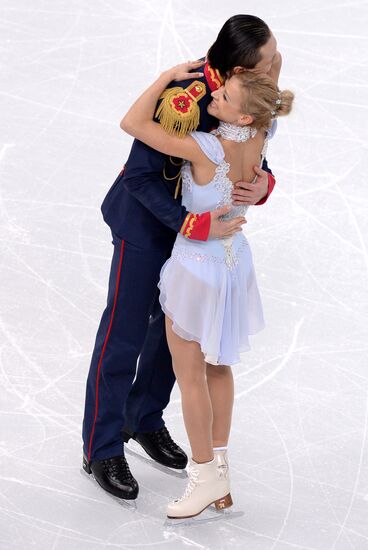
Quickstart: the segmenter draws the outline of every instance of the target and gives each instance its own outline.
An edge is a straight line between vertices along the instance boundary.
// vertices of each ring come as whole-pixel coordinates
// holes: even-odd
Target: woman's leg
[[[232,371],[230,366],[221,365],[217,366],[206,363],[207,369],[207,381],[213,412],[212,437],[214,447],[227,447],[231,426],[231,422],[234,397],[234,387]]]
[[[172,321],[166,316],[165,322],[167,339],[173,362],[173,367],[182,397],[182,406],[184,421],[191,447],[193,460],[198,463],[208,462],[213,459],[212,424],[213,419],[212,406],[206,379],[206,364],[198,343],[180,338],[172,329]]]

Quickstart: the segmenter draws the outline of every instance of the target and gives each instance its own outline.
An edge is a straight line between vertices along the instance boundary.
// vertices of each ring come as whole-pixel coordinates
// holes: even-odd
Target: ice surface
[[[0,547],[5,550],[95,550],[103,548],[131,549],[368,550],[368,458],[367,449],[368,383],[368,292],[367,94],[368,70],[367,1],[241,1],[85,0],[2,0],[1,5],[1,238],[1,440]],[[141,486],[137,503],[124,504],[102,492],[91,479],[81,473],[81,429],[85,384],[95,333],[104,306],[112,246],[110,235],[100,216],[99,205],[127,156],[131,140],[118,126],[127,106],[161,69],[204,54],[227,17],[243,12],[261,15],[275,32],[284,60],[281,85],[296,91],[295,113],[279,122],[278,134],[269,147],[268,160],[277,178],[277,186],[268,204],[249,210],[246,233],[251,244],[268,327],[252,340],[253,348],[236,369],[236,400],[230,450],[235,510],[220,515],[209,509],[196,519],[173,524],[165,520],[166,502],[182,493],[186,483],[185,474],[159,467],[130,443],[126,456]],[[173,437],[189,452],[181,414],[179,393],[176,387],[165,417]]]

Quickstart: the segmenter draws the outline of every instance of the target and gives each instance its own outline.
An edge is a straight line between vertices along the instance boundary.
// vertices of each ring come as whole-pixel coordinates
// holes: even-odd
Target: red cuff
[[[276,182],[274,176],[270,173],[268,173],[268,189],[267,193],[261,200],[256,203],[256,205],[261,205],[265,203],[272,192],[274,188]]]
[[[210,211],[202,214],[196,214],[188,213],[180,230],[180,233],[185,237],[190,239],[203,241],[207,241],[210,229],[211,221]]]

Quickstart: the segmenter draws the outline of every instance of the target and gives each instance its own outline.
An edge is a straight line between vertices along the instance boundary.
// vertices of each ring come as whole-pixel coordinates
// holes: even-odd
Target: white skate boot
[[[228,459],[227,450],[214,450],[214,456],[217,461],[217,465],[219,470],[220,470],[220,477],[226,477],[230,484],[230,476]]]
[[[199,514],[210,505],[214,503],[218,510],[230,507],[232,504],[228,475],[224,475],[224,469],[218,466],[218,458],[214,457],[213,461],[203,464],[199,464],[190,459],[188,470],[189,481],[183,496],[169,504],[167,508],[167,516],[170,518],[188,518],[193,517]]]

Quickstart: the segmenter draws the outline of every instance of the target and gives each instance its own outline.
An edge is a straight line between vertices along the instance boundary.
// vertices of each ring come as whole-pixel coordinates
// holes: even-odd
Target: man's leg
[[[135,375],[137,359],[144,342],[150,313],[155,298],[160,269],[167,256],[159,250],[151,251],[142,249],[114,237],[114,252],[111,269],[107,305],[102,317],[98,331],[87,381],[85,411],[83,426],[84,453],[89,462],[121,455],[123,451],[121,437],[121,429],[124,424],[124,406]]]
[[[163,412],[169,401],[171,392],[175,381],[175,377],[172,366],[172,358],[167,343],[165,328],[165,318],[158,299],[159,293],[158,288],[156,298],[149,322],[145,340],[139,360],[137,374],[126,403],[125,425],[137,432],[151,432],[164,427]]]

